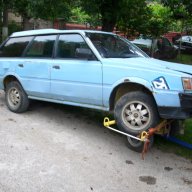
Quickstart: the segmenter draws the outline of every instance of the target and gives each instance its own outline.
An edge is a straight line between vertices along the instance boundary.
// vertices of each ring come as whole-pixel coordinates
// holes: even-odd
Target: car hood
[[[157,64],[159,61],[159,64],[167,68],[168,69],[169,69],[180,72],[185,73],[191,75],[192,75],[192,66],[189,65],[176,63],[163,61],[155,59],[154,59]]]
[[[108,58],[104,60],[107,60],[106,63],[111,64],[118,65],[118,67],[137,67],[141,69],[148,69],[156,71],[160,71],[169,70],[187,74],[192,75],[192,66],[184,64],[174,63],[160,60],[152,58],[147,58],[140,57],[136,58]]]

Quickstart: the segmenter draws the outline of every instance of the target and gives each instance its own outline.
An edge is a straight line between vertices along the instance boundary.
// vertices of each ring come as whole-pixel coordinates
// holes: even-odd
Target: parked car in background
[[[115,34],[97,31],[71,30],[61,30],[46,29],[42,30],[25,31],[13,33],[0,47],[0,89],[5,90],[5,100],[8,107],[12,112],[21,113],[27,110],[31,99],[39,100],[89,108],[113,112],[118,126],[122,131],[136,136],[142,132],[157,125],[161,119],[171,119],[176,120],[189,118],[192,114],[192,67],[187,65],[181,65],[167,62],[148,57],[143,51],[126,39]],[[128,143],[129,147],[137,151],[142,149],[143,143],[135,140],[128,137]]]
[[[185,53],[192,54],[192,36],[182,36],[182,37],[175,41],[175,42],[177,46],[182,46],[180,47],[181,51],[181,52]]]
[[[172,44],[167,38],[163,37],[160,38],[155,41],[150,38],[144,38],[142,35],[141,37],[132,41],[131,42],[138,46],[141,49],[151,57],[153,57],[159,59],[173,59],[177,56],[178,52],[178,46]],[[154,52],[153,54],[152,52],[152,46],[155,48],[153,48]]]

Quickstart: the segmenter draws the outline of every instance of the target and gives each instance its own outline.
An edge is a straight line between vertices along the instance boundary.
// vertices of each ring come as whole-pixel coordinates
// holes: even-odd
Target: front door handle
[[[24,67],[24,65],[22,64],[18,64],[19,67]]]
[[[56,69],[60,69],[60,66],[58,65],[54,65],[53,68]]]

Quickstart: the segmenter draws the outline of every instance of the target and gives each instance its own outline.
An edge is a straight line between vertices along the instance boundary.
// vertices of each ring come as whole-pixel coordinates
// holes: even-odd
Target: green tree
[[[127,28],[128,26],[133,27],[134,24],[138,24],[137,26],[141,25],[141,21],[140,23],[139,20],[140,18],[144,17],[143,14],[146,14],[145,10],[146,4],[145,0],[134,0],[136,1],[130,0],[83,0],[82,3],[83,8],[85,9],[88,14],[92,14],[100,16],[101,20],[102,28],[103,31],[113,31],[113,30],[117,23],[123,28]],[[129,26],[128,22],[129,23],[131,24]]]
[[[82,6],[86,12],[90,15],[97,15],[98,19],[101,15],[101,19],[102,29],[104,31],[113,31],[113,29],[115,26],[116,25],[119,8],[119,2],[122,0],[82,0],[81,3]]]
[[[37,18],[53,20],[59,17],[61,17],[65,20],[69,20],[68,19],[71,13],[70,10],[70,1],[68,0],[18,0],[14,0],[14,2],[13,11],[17,13],[22,16],[23,20],[23,29],[27,29],[28,27],[29,20],[32,18]]]
[[[192,30],[191,28],[192,20],[192,1],[190,0],[162,0],[161,2],[166,6],[170,8],[173,13],[173,18],[179,23],[181,23],[180,31],[184,31],[182,30],[185,29],[187,33],[188,30]]]
[[[74,7],[73,9],[72,7],[71,13],[71,17],[69,18],[69,22],[83,24],[87,23],[90,19],[90,17],[84,10],[83,11],[81,7]]]
[[[139,33],[143,33],[142,34],[146,33],[147,29],[147,21],[149,20],[150,14],[149,15],[150,11],[149,8],[148,8],[145,0],[140,0],[130,1],[132,0],[126,1],[126,0],[122,2],[121,13],[118,18],[118,20],[117,24],[118,30],[123,31],[124,33],[127,37],[130,36],[135,35]]]
[[[36,4],[35,7],[36,7],[35,12],[35,17],[37,18],[48,19],[53,21],[53,20],[57,18],[61,18],[67,21],[71,15],[71,8],[73,4],[74,3],[69,0],[35,0]]]
[[[68,21],[69,22],[77,23],[81,24],[85,24],[90,25],[88,26],[95,28],[93,27],[101,26],[101,18],[100,14],[94,14],[85,12],[85,10],[83,10],[83,8],[79,5],[80,6],[76,6],[72,7],[71,12],[71,16]]]
[[[170,24],[172,21],[172,13],[170,8],[168,7],[166,7],[159,3],[152,3],[148,5],[148,7],[150,12],[150,16],[148,21],[147,22],[147,33],[152,35],[152,36],[156,38],[163,34],[169,30]]]

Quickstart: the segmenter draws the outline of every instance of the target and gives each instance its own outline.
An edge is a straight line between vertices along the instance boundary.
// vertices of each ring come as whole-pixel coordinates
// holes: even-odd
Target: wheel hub
[[[123,118],[124,123],[128,126],[127,127],[133,130],[141,130],[146,127],[146,126],[149,122],[151,117],[150,114],[148,107],[143,103],[142,102],[134,101],[135,102],[131,102],[126,105],[125,106],[122,112]]]
[[[18,90],[14,88],[15,89],[10,90],[9,95],[9,103],[15,106],[19,104],[20,100],[20,96]]]

